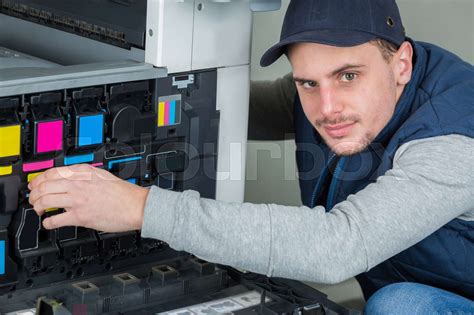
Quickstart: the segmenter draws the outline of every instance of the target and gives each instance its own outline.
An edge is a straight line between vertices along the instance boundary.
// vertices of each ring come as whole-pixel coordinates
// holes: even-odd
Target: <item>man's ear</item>
[[[412,75],[413,65],[413,60],[412,62],[413,54],[413,48],[410,42],[406,41],[402,43],[402,44],[395,55],[394,55],[392,60],[393,62],[395,76],[397,79],[397,85],[406,85],[410,80]]]

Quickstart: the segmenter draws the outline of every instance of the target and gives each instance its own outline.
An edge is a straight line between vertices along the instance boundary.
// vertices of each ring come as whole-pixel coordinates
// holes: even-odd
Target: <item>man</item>
[[[298,94],[293,108],[303,207],[289,207],[273,205],[229,204],[200,198],[196,192],[177,193],[153,187],[150,191],[119,180],[105,171],[83,165],[49,170],[31,183],[30,202],[40,216],[50,207],[66,208],[67,212],[44,220],[44,227],[53,228],[68,225],[79,225],[109,232],[141,229],[142,236],[164,240],[177,250],[186,250],[208,260],[235,266],[264,274],[324,283],[336,283],[356,275],[368,300],[367,314],[425,314],[449,312],[474,312],[474,232],[474,153],[474,68],[457,57],[433,45],[418,43],[406,38],[396,4],[393,0],[292,0],[286,14],[280,42],[268,50],[260,63],[266,67],[285,53],[291,64]],[[251,123],[266,127],[263,121],[282,121],[289,108],[280,104],[274,108],[252,108]]]

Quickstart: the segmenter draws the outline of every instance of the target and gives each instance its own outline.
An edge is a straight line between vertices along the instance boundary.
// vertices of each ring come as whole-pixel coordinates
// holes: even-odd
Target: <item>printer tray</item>
[[[258,274],[241,272],[229,267],[215,265],[190,255],[184,254],[173,259],[155,264],[144,264],[125,271],[116,270],[113,272],[96,277],[64,282],[59,284],[15,291],[13,294],[0,296],[0,308],[3,314],[79,314],[170,314],[192,315],[198,314],[359,314],[359,312],[346,309],[332,302],[322,293],[300,282],[283,279],[269,278]]]

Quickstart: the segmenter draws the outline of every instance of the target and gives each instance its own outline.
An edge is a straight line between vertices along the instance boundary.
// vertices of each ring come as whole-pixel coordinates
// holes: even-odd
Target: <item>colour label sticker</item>
[[[68,166],[71,165],[85,163],[93,162],[94,158],[94,154],[92,153],[88,154],[87,154],[72,156],[68,156],[64,158],[64,165]]]
[[[63,146],[63,120],[56,120],[58,121],[41,122],[37,123],[36,138],[36,153],[45,153],[50,152],[61,151]]]
[[[5,241],[3,240],[1,241],[0,242],[0,275],[4,275],[5,273],[5,264],[6,256],[5,249],[6,251]]]
[[[21,134],[21,130],[20,125],[13,125],[15,126],[0,127],[0,158],[4,157],[19,156],[20,154]]]
[[[36,173],[31,173],[27,175],[27,181],[30,182],[38,176],[42,174],[43,173],[45,172],[38,172]]]
[[[54,160],[50,159],[52,160],[41,161],[28,163],[23,164],[23,172],[31,172],[46,169],[52,168],[54,165]]]
[[[81,116],[77,117],[78,122],[77,125],[78,127],[76,144],[80,147],[84,146],[101,144],[103,143],[104,131],[104,114],[99,114],[97,115],[85,116]]]
[[[140,156],[136,157],[134,157],[126,158],[115,160],[108,162],[108,169],[110,170],[116,164],[124,163],[134,161],[138,161],[142,159],[142,157]]]
[[[11,175],[12,173],[12,166],[10,165],[11,166],[6,166],[0,167],[0,176]]]
[[[168,126],[177,125],[181,123],[181,95],[171,95],[173,96],[160,97],[158,105],[158,127],[164,127]]]

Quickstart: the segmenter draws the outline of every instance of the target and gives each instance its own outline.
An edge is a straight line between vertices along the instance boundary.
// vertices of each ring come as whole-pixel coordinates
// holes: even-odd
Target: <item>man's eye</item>
[[[341,80],[345,82],[349,82],[355,80],[357,78],[357,74],[353,73],[344,73],[343,75],[342,73]]]
[[[316,87],[316,82],[314,81],[304,81],[306,82],[302,82],[303,87],[307,89],[313,88]]]

